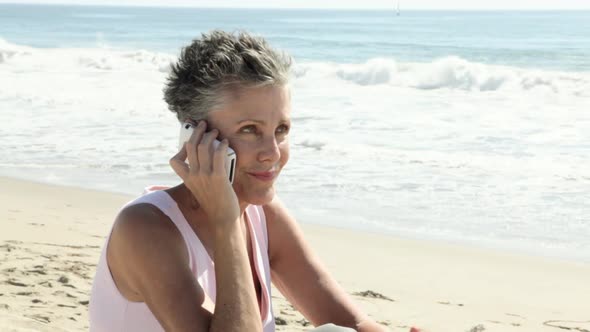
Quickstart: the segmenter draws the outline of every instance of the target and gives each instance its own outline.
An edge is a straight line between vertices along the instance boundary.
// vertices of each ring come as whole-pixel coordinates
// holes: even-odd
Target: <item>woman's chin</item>
[[[269,203],[274,199],[275,193],[274,186],[269,186],[271,187],[263,188],[251,189],[241,193],[238,197],[242,201],[248,202],[249,204],[256,205],[264,205]]]

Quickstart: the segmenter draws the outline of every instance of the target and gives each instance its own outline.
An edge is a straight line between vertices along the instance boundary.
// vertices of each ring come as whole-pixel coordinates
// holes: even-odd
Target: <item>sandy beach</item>
[[[309,225],[305,224],[304,229],[307,237],[335,277],[368,314],[394,331],[408,331],[410,326],[422,327],[432,332],[495,331],[590,331],[590,266],[585,264],[503,253],[487,250],[400,239],[392,237]],[[84,331],[88,329],[88,304],[90,289],[101,248],[118,208],[133,197],[89,190],[34,183],[6,178],[0,178],[0,308],[0,331]],[[311,326],[275,289],[273,294],[274,308],[279,331],[304,331]]]

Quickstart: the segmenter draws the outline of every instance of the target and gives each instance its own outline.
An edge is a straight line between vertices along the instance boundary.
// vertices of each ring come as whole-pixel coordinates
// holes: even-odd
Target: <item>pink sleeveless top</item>
[[[106,253],[110,234],[102,250],[92,288],[89,306],[90,332],[159,332],[165,331],[145,303],[128,301],[118,290],[113,280],[107,262]],[[147,193],[126,204],[124,207],[136,204],[147,203],[154,205],[172,220],[180,232],[188,249],[189,257],[189,266],[199,284],[202,288],[206,296],[203,307],[213,313],[215,305],[216,293],[216,284],[214,264],[203,245],[186,220],[175,201],[164,191],[164,187],[151,187],[146,189]],[[268,254],[268,240],[265,216],[261,206],[249,205],[246,210],[248,224],[253,250],[255,269],[261,285],[261,315],[263,326],[263,332],[271,332],[276,330],[271,301],[271,287],[270,268]]]

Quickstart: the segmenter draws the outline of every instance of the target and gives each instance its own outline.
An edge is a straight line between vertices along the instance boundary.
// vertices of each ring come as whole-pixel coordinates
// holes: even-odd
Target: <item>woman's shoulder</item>
[[[297,235],[301,232],[295,218],[286,207],[278,196],[275,196],[272,201],[262,206],[265,216],[269,242],[269,251],[271,259],[285,247],[289,246],[294,238],[301,238]]]
[[[112,254],[116,254],[123,263],[138,260],[154,260],[164,259],[188,262],[188,254],[181,233],[168,216],[157,207],[148,203],[137,203],[123,208],[118,215],[115,221],[108,245],[108,251]]]
[[[290,219],[293,218],[287,208],[279,197],[275,195],[271,202],[265,204],[261,206],[265,216],[267,224],[271,227],[286,222]]]
[[[145,301],[143,293],[147,288],[141,286],[149,286],[150,282],[145,278],[162,278],[161,267],[165,265],[179,268],[188,265],[189,258],[180,233],[166,215],[154,205],[147,203],[139,203],[124,207],[117,217],[107,246],[107,259],[112,276],[121,291],[128,299],[136,301]]]
[[[129,205],[123,208],[118,215],[113,226],[112,236],[121,237],[128,241],[136,241],[140,242],[152,239],[160,241],[164,241],[168,239],[180,239],[180,233],[170,218],[161,210],[153,204],[140,202],[140,203]]]

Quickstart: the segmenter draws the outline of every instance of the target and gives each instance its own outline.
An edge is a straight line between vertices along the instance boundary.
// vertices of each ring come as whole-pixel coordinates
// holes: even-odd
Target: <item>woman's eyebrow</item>
[[[267,124],[266,123],[266,122],[262,120],[250,119],[243,119],[238,122],[238,124],[241,124],[245,122],[252,122],[257,123],[263,125]]]
[[[238,125],[243,123],[246,122],[253,122],[262,125],[266,125],[266,123],[264,120],[250,119],[245,119],[238,121]],[[278,122],[282,123],[289,123],[290,121],[290,119],[283,119]]]

